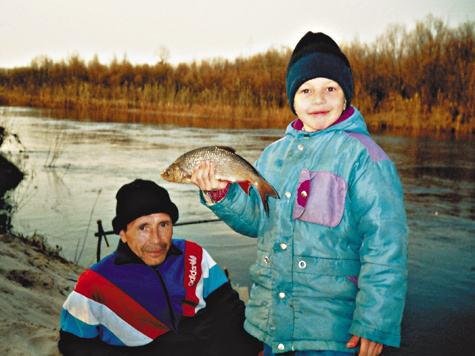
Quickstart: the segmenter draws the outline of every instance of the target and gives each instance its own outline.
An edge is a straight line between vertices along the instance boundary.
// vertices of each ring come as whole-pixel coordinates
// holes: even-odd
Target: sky
[[[338,43],[349,43],[356,39],[363,43],[371,43],[386,32],[389,25],[402,25],[408,30],[413,29],[417,21],[424,21],[429,14],[445,22],[451,29],[462,23],[475,20],[475,0],[235,0],[9,0],[0,0],[0,68],[28,66],[35,57],[47,56],[57,62],[76,55],[87,62],[97,55],[101,63],[108,64],[116,57],[119,61],[125,58],[134,64],[153,64],[159,61],[164,48],[168,54],[168,62],[175,64],[179,63],[224,58],[232,59],[264,52],[271,48],[294,47],[300,38],[308,31],[323,32],[331,36]]]

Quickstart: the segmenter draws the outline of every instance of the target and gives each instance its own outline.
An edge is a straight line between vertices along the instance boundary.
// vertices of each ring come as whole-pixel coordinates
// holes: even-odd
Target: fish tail
[[[248,195],[250,195],[250,191],[251,185],[249,181],[245,181],[241,182],[237,182],[243,191]]]
[[[269,196],[273,197],[277,199],[280,199],[279,195],[274,189],[265,179],[261,177],[261,179],[259,183],[257,188],[267,216],[269,216],[269,209],[268,198]]]

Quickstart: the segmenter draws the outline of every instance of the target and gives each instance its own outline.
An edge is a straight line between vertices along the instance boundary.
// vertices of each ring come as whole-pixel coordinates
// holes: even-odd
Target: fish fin
[[[217,147],[224,150],[228,151],[232,153],[234,153],[237,151],[233,148],[228,146],[215,146]]]
[[[250,195],[250,189],[251,185],[250,182],[246,181],[241,181],[243,182],[237,182],[244,192],[248,195]]]
[[[277,199],[281,199],[279,195],[274,189],[265,179],[261,177],[260,181],[258,182],[258,186],[256,187],[259,193],[261,200],[263,204],[266,215],[269,216],[269,209],[268,198],[269,196],[273,197]]]

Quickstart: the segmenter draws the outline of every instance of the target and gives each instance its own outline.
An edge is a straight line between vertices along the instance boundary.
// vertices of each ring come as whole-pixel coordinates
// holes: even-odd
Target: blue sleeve
[[[64,331],[68,332],[82,338],[93,338],[99,336],[99,325],[91,325],[84,322],[76,318],[72,315],[63,307],[61,314],[60,324],[60,328]]]
[[[261,207],[260,198],[255,189],[252,186],[249,196],[242,190],[238,184],[232,184],[223,200],[213,205],[207,205],[201,195],[201,201],[221,219],[235,231],[243,235],[251,237],[257,237],[260,221]]]
[[[212,292],[216,290],[224,284],[228,282],[228,279],[223,271],[217,263],[213,259],[207,251],[203,248],[203,267],[202,265],[203,273],[203,278],[204,282],[203,291],[203,298],[207,298]]]
[[[381,160],[365,167],[365,171],[350,187],[350,194],[352,206],[352,213],[355,215],[362,241],[360,252],[361,269],[358,281],[359,292],[357,296],[353,322],[349,333],[386,345],[398,347],[400,340],[400,328],[405,301],[407,282],[408,226],[404,206],[402,189],[395,166],[390,160]]]

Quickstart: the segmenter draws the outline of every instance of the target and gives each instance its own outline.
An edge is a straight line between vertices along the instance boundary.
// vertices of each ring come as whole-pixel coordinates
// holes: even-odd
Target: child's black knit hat
[[[320,33],[307,32],[307,34],[299,41],[294,50],[288,63],[286,85],[287,83],[287,96],[291,110],[295,115],[294,102],[294,97],[299,87],[308,80],[320,77],[328,78],[335,81],[342,87],[346,101],[346,108],[350,107],[353,90],[353,80],[350,63],[347,58],[341,51],[339,47],[334,40],[325,34]]]

